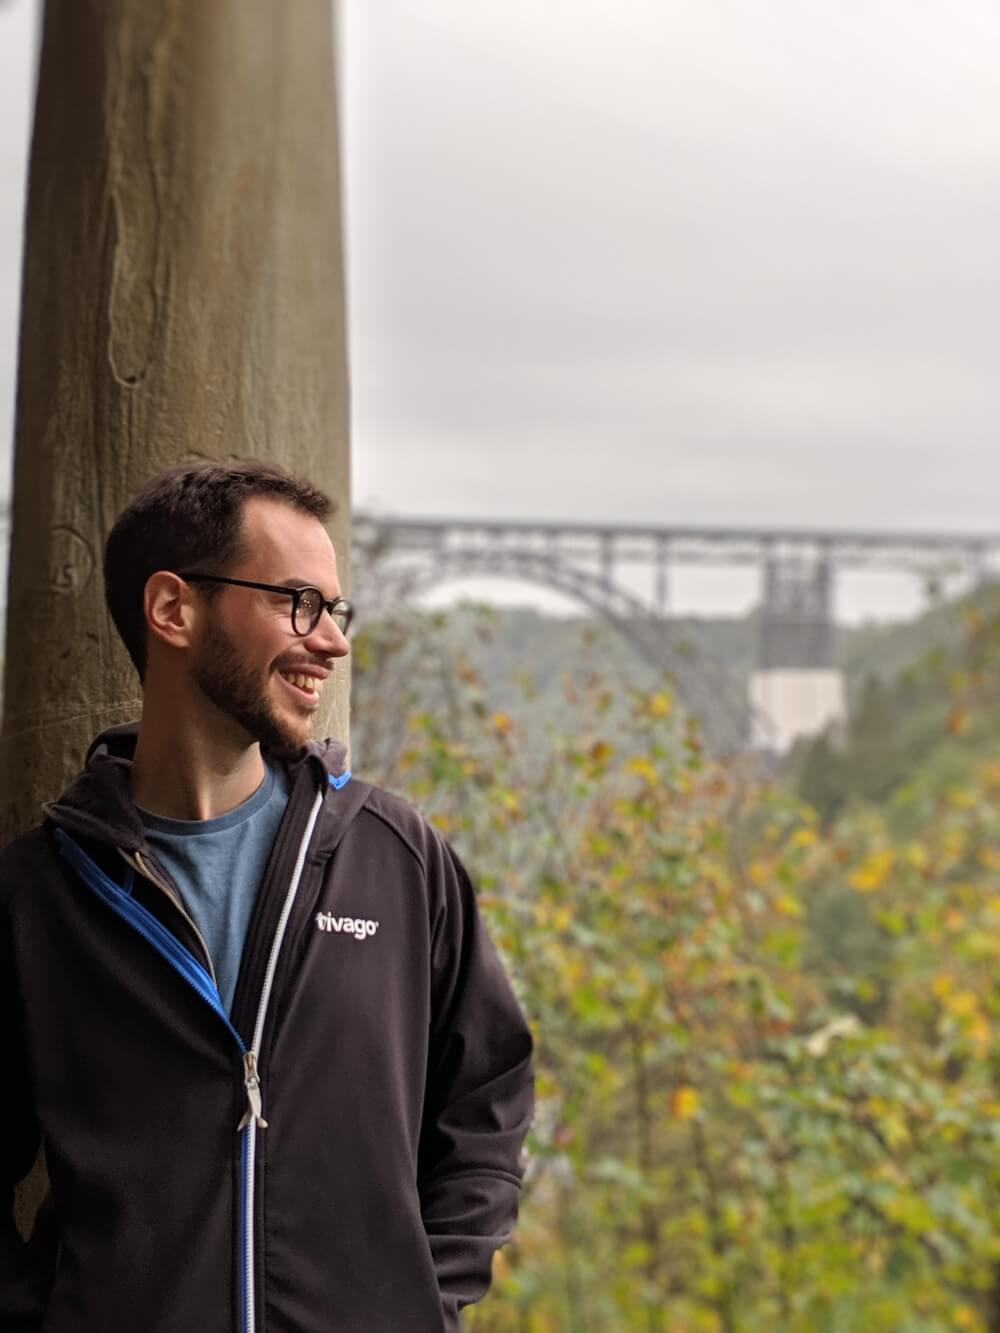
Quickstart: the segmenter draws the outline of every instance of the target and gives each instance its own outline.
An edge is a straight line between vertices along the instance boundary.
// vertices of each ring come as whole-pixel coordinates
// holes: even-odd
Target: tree
[[[413,616],[404,636],[389,626],[370,626],[358,646],[356,696],[373,757],[456,843],[479,885],[481,905],[508,960],[538,1040],[539,1095],[520,1224],[513,1243],[497,1258],[495,1293],[469,1317],[475,1333],[756,1333],[834,1333],[839,1330],[993,1333],[999,1326],[1000,1198],[999,921],[1000,767],[982,762],[962,786],[937,793],[918,834],[900,835],[886,810],[857,801],[825,829],[810,808],[775,786],[753,785],[705,755],[696,733],[666,690],[628,691],[589,671],[566,672],[567,726],[522,728],[474,665],[476,623]],[[815,923],[830,925],[829,903],[856,938],[820,952]]]
[[[845,760],[840,750],[824,732],[806,745],[799,765],[798,789],[803,799],[816,810],[825,825],[829,825],[842,808],[850,791],[849,779],[845,771]]]

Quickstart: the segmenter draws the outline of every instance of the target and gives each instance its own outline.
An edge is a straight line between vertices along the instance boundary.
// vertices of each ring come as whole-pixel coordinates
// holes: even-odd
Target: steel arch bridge
[[[677,650],[671,639],[669,620],[605,574],[594,571],[539,550],[506,546],[480,548],[439,546],[416,560],[411,552],[401,560],[381,527],[370,527],[356,516],[353,546],[353,585],[363,614],[386,613],[447,582],[472,577],[500,578],[544,587],[568,597],[618,634],[651,669],[671,676],[685,705],[702,718],[712,717],[712,729],[729,750],[745,749],[752,722],[765,735],[771,730],[770,722],[744,698],[736,699],[715,663]]]
[[[660,527],[602,523],[384,517],[356,512],[353,539],[355,586],[361,607],[383,612],[444,582],[479,576],[506,578],[557,590],[606,622],[647,664],[672,675],[687,705],[706,720],[710,715],[735,749],[746,745],[752,728],[758,738],[776,734],[775,725],[745,698],[736,700],[717,663],[681,652],[671,633],[669,597],[671,571],[679,565],[756,566],[760,572],[761,608],[757,671],[835,670],[833,613],[836,575],[842,570],[903,572],[927,584],[957,574],[973,583],[996,577],[1000,568],[1000,534],[897,531],[721,528],[687,525]],[[651,575],[651,596],[645,601],[626,586],[620,575],[626,565]]]

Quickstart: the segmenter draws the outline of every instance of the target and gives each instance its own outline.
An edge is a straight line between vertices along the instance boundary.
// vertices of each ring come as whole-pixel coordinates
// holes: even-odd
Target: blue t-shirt
[[[227,1011],[231,1011],[248,923],[276,834],[288,800],[287,782],[283,771],[268,766],[262,785],[245,802],[220,817],[206,820],[176,820],[139,809],[149,844],[178,887],[184,906],[205,941],[216,975],[219,991]]]

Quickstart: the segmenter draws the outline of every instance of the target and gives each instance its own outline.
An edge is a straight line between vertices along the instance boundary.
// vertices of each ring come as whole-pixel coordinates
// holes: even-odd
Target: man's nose
[[[350,652],[349,642],[334,620],[329,611],[324,608],[316,625],[306,637],[305,643],[312,651],[337,658],[347,656]]]

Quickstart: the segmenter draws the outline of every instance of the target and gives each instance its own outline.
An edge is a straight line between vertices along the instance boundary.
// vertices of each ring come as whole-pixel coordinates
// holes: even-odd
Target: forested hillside
[[[430,652],[435,655],[460,653],[477,673],[496,706],[513,709],[520,720],[568,723],[574,714],[566,699],[567,687],[595,672],[618,685],[654,690],[663,679],[619,634],[587,617],[551,617],[532,609],[460,606],[445,614],[428,612],[395,623],[396,627],[421,624],[435,628],[430,640],[421,635],[395,634],[389,624],[376,630],[394,638],[396,656]],[[848,696],[854,708],[873,679],[890,683],[935,652],[945,651],[962,637],[965,616],[974,605],[989,606],[988,591],[973,599],[937,607],[911,622],[837,628],[835,639],[837,663],[845,672]],[[740,618],[681,618],[670,623],[668,661],[678,663],[696,678],[708,674],[714,690],[735,709],[747,696],[749,678],[756,659],[759,629],[755,614]],[[416,677],[428,689],[431,675],[419,670]]]
[[[858,711],[829,761],[848,774],[822,811],[801,797],[820,769],[814,746],[772,782],[713,759],[665,681],[623,682],[605,638],[576,630],[569,656],[540,628],[470,612],[371,626],[355,642],[355,766],[416,800],[465,857],[538,1039],[539,1092],[518,1235],[496,1260],[494,1293],[467,1320],[476,1333],[946,1333],[1000,1333],[1000,759],[1000,605],[955,608],[949,638],[900,674],[895,664],[859,693]],[[858,678],[877,677],[880,663],[867,662]]]

